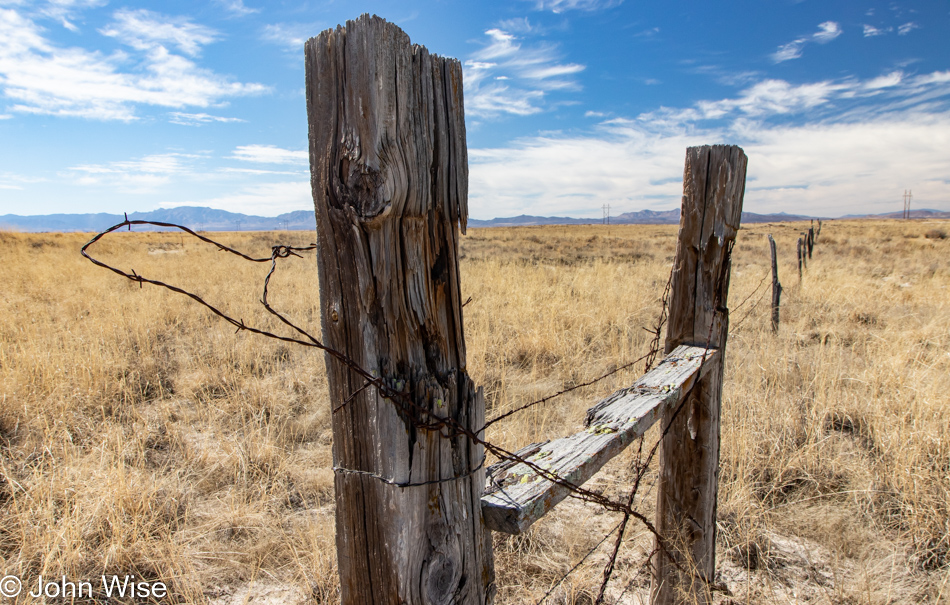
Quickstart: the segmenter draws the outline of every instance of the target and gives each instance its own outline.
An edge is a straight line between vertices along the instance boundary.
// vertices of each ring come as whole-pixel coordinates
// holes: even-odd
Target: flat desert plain
[[[0,243],[0,571],[4,575],[82,580],[118,574],[169,585],[162,603],[332,603],[337,601],[330,415],[322,353],[240,332],[180,294],[128,281],[81,258],[79,249],[92,235],[2,233]],[[950,602],[950,224],[940,221],[825,221],[801,280],[796,265],[796,241],[808,224],[754,224],[740,230],[733,257],[723,410],[716,582],[711,595],[716,603],[787,603],[870,604]],[[489,417],[603,374],[646,353],[673,259],[676,226],[596,226],[472,229],[460,241],[468,371],[485,390]],[[179,233],[116,233],[98,244],[92,254],[118,267],[183,287],[245,322],[278,332],[284,328],[258,304],[268,264],[247,263]],[[619,522],[616,515],[569,498],[522,536],[495,535],[497,603],[536,603]],[[493,425],[487,438],[511,449],[579,431],[588,406],[640,376],[639,364]],[[320,323],[316,266],[313,257],[283,260],[269,287],[272,305],[318,335]],[[653,542],[646,528],[632,523],[624,538],[606,602],[639,604],[650,591],[646,561]],[[549,603],[592,603],[614,540],[608,538],[550,593]],[[274,244],[307,245],[315,236],[307,232],[208,233],[228,245],[265,258]],[[586,485],[612,497],[627,495],[638,448],[634,444]],[[777,239],[782,298],[780,329],[771,331],[769,233]],[[653,467],[639,491],[637,506],[651,519],[656,498]],[[657,440],[656,427],[644,439],[645,451]]]

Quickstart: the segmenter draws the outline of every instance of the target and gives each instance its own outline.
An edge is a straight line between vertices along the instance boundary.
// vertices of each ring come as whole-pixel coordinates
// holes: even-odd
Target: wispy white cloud
[[[790,210],[826,217],[858,212],[883,212],[896,208],[901,190],[911,186],[921,203],[944,208],[950,196],[950,183],[945,180],[945,134],[950,128],[950,115],[929,115],[912,113],[859,123],[777,126],[740,120],[726,128],[656,131],[635,120],[610,120],[586,136],[535,137],[519,140],[504,148],[470,150],[470,207],[473,218],[488,218],[525,214],[599,217],[601,205],[610,203],[616,213],[645,209],[663,210],[677,208],[682,192],[681,179],[684,153],[687,146],[722,142],[741,144],[750,158],[745,210],[764,213]]]
[[[206,113],[195,113],[169,112],[169,121],[174,124],[190,126],[199,126],[211,123],[226,123],[247,122],[244,119],[211,115]]]
[[[216,191],[223,188],[233,190],[228,196],[206,200],[193,200],[184,204],[225,208],[241,200],[250,207],[252,200],[265,207],[269,201],[264,192],[280,193],[274,203],[280,203],[287,190],[283,184],[266,182],[274,179],[291,177],[309,187],[307,164],[307,152],[283,149],[272,145],[249,145],[237,147],[232,155],[220,159],[205,153],[168,152],[109,162],[77,164],[60,173],[60,177],[78,186],[98,190],[107,189],[122,193],[133,193],[146,195],[167,194],[183,182],[204,187],[213,183]],[[277,165],[276,169],[269,167],[219,166],[219,159],[234,160],[251,163]]]
[[[719,65],[697,65],[688,68],[689,72],[700,74],[708,75],[720,84],[727,86],[738,86],[754,82],[762,78],[762,72],[750,70],[736,71],[727,69]]]
[[[909,34],[912,30],[921,28],[920,26],[914,22],[910,22],[902,24],[898,28],[898,35],[905,35]]]
[[[866,80],[851,79],[794,85],[778,80],[765,80],[745,89],[735,98],[704,101],[686,108],[664,108],[632,118],[610,118],[582,135],[557,133],[520,139],[505,147],[470,150],[470,206],[473,218],[531,214],[599,217],[601,205],[608,203],[619,212],[644,209],[671,209],[679,204],[683,156],[686,146],[724,142],[742,145],[750,159],[745,209],[756,212],[798,211],[823,216],[892,210],[902,189],[911,187],[922,204],[949,210],[950,182],[945,176],[947,135],[950,130],[950,71],[916,75],[896,71]],[[811,121],[789,120],[788,115],[808,113]]]
[[[0,91],[13,102],[6,111],[127,121],[136,119],[135,107],[140,104],[173,108],[207,107],[229,97],[263,93],[268,88],[260,84],[244,84],[200,67],[192,60],[170,52],[161,42],[171,42],[187,51],[196,51],[199,45],[211,37],[210,30],[196,29],[169,22],[152,34],[141,30],[132,40],[133,48],[141,52],[134,55],[118,52],[108,55],[75,47],[63,48],[49,41],[35,22],[14,9],[0,9],[0,78]],[[141,15],[119,12],[114,26],[133,28],[142,25]],[[130,15],[132,20],[123,20],[121,15]]]
[[[874,37],[887,34],[893,31],[893,27],[886,27],[878,28],[864,23],[863,28],[863,37]]]
[[[220,34],[214,30],[192,22],[186,18],[165,16],[143,9],[133,10],[121,9],[115,12],[112,23],[100,30],[103,35],[116,38],[138,50],[151,51],[170,44],[178,47],[181,51],[190,56],[196,56],[202,47],[219,39]]]
[[[811,119],[844,118],[865,119],[870,116],[937,103],[941,112],[950,106],[950,72],[938,72],[910,76],[899,70],[866,80],[851,78],[834,81],[830,80],[794,85],[784,80],[772,79],[762,80],[742,90],[737,97],[717,100],[702,100],[688,108],[661,108],[637,117],[641,122],[666,127],[704,120],[717,120],[747,118],[765,119],[777,116],[787,116],[809,112]],[[881,97],[881,102],[871,104],[865,103],[869,97]]]
[[[642,38],[652,38],[656,36],[660,33],[660,27],[653,27],[641,31],[632,35],[635,37]]]
[[[297,210],[313,210],[312,194],[309,179],[303,178],[298,180],[263,184],[242,188],[228,194],[213,198],[192,200],[163,204],[165,207],[186,206],[208,207],[243,213],[267,216],[272,216]]]
[[[78,32],[79,28],[70,20],[75,18],[80,11],[87,9],[106,5],[108,0],[46,0],[48,1],[36,3],[35,10],[37,15],[57,21],[65,28],[73,32]],[[18,5],[26,4],[23,2],[13,2],[7,4]]]
[[[899,71],[895,71],[872,79],[865,82],[861,85],[863,89],[872,91],[890,88],[900,85],[904,78],[903,72]]]
[[[538,33],[542,31],[538,25],[530,23],[529,19],[526,16],[521,18],[513,18],[500,21],[497,25],[498,29],[508,32],[519,34]]]
[[[231,158],[249,162],[277,164],[307,164],[309,160],[309,154],[307,150],[293,150],[285,149],[272,145],[246,145],[244,146],[238,146],[232,154]]]
[[[234,15],[239,17],[260,12],[260,9],[247,7],[242,0],[215,0],[215,3],[221,6]]]
[[[0,172],[0,189],[15,190],[22,190],[24,185],[41,182],[45,180],[44,178],[6,172]]]
[[[514,89],[503,84],[495,83],[481,87],[466,99],[466,112],[469,116],[479,118],[490,118],[505,114],[524,116],[535,114],[542,111],[539,102],[544,98],[544,92],[535,90]]]
[[[528,115],[543,111],[546,93],[557,90],[577,90],[580,86],[573,76],[585,69],[584,65],[573,63],[560,63],[560,54],[556,46],[544,43],[526,47],[516,35],[498,28],[485,31],[489,41],[464,64],[466,93],[466,113],[474,117],[489,118],[503,114]]]
[[[317,23],[286,23],[282,24],[269,24],[264,27],[261,37],[264,41],[275,44],[293,52],[302,53],[304,44],[309,38],[315,36],[325,29],[326,27]]]
[[[738,110],[746,115],[753,116],[784,114],[803,111],[824,104],[836,93],[849,87],[845,84],[838,84],[826,81],[795,86],[783,80],[768,79],[760,82],[744,90],[738,98],[715,101],[700,101],[697,105],[703,119],[717,119]]]
[[[34,3],[39,12],[51,18],[56,19],[63,17],[72,17],[78,12],[86,9],[104,6],[108,3],[108,0],[47,0]],[[17,5],[30,4],[27,2],[16,2],[17,1],[8,4]]]
[[[64,175],[72,179],[77,185],[90,186],[104,185],[125,193],[150,193],[169,183],[173,177],[191,173],[191,168],[185,160],[193,160],[199,156],[177,153],[166,153],[146,156],[138,159],[109,162],[104,164],[82,164],[70,167]]]
[[[592,11],[601,10],[614,7],[622,4],[623,0],[530,0],[535,6],[536,10],[548,10],[555,13],[561,13],[571,10]]]
[[[263,175],[292,175],[297,176],[310,174],[307,170],[303,169],[297,170],[273,170],[233,167],[226,167],[218,169],[218,172],[224,174],[236,174],[260,176]]]
[[[772,54],[772,58],[776,63],[799,58],[802,56],[803,48],[806,41],[805,39],[799,39],[784,45],[780,46],[776,52]]]
[[[925,86],[933,84],[950,84],[950,70],[946,71],[941,71],[933,72],[930,74],[922,74],[915,77],[911,82],[917,87]]]
[[[835,39],[842,33],[842,31],[838,23],[829,21],[819,24],[819,31],[812,35],[813,40],[820,43],[825,43]]]
[[[682,158],[686,146],[698,143],[701,138],[672,134],[661,138],[648,131],[625,128],[621,122],[612,119],[586,135],[553,135],[521,139],[504,148],[470,149],[470,212],[475,219],[524,214],[547,215],[600,216],[600,207],[606,203],[623,210],[673,207],[680,192],[670,178],[682,173]]]
[[[842,31],[838,23],[830,21],[819,24],[818,31],[808,36],[798,38],[789,43],[779,46],[778,50],[770,56],[777,63],[799,58],[802,56],[803,50],[808,43],[813,42],[824,44],[833,40],[841,35]]]

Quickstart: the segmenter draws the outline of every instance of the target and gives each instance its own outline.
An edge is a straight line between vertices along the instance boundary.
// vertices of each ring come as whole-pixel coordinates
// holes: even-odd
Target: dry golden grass
[[[172,584],[175,603],[297,602],[336,602],[336,581],[329,413],[321,354],[239,333],[181,296],[152,287],[141,288],[80,258],[77,251],[88,235],[0,233],[0,529],[0,573],[89,579],[105,573],[130,573]],[[945,222],[826,222],[802,284],[792,263],[800,225],[755,225],[741,231],[735,251],[730,301],[732,312],[723,408],[719,567],[729,593],[714,593],[719,602],[932,603],[950,600],[950,240],[932,236]],[[490,415],[603,373],[644,353],[672,259],[676,228],[659,226],[594,226],[474,230],[461,241],[469,369],[486,391]],[[240,262],[177,234],[117,234],[96,249],[100,257],[197,292],[249,322],[279,329],[257,303],[266,266]],[[619,521],[614,516],[569,500],[520,538],[495,537],[499,603],[533,603]],[[494,426],[489,438],[511,448],[576,431],[596,399],[637,378],[637,367]],[[272,302],[300,323],[319,332],[317,277],[313,260],[285,262],[272,283]],[[636,603],[650,583],[641,566],[651,541],[643,527],[630,528],[608,597]],[[555,603],[587,603],[597,591],[610,540],[551,595]],[[768,231],[778,240],[784,294],[780,332],[769,331],[766,286]],[[305,244],[314,236],[300,233],[221,233],[222,241],[264,257],[273,243]],[[613,496],[627,490],[635,453],[628,451],[589,484]],[[655,497],[650,474],[639,501],[649,517]]]

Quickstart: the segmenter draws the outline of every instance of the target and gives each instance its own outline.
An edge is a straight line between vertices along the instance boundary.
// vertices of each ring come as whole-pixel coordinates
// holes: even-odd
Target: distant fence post
[[[306,86],[312,190],[316,213],[322,333],[325,345],[340,351],[413,404],[399,407],[336,358],[326,355],[332,418],[338,564],[343,605],[455,603],[469,605],[490,603],[493,590],[491,540],[482,518],[480,498],[484,489],[483,448],[455,431],[421,427],[422,421],[449,417],[472,432],[484,425],[484,399],[467,374],[458,269],[458,239],[466,224],[468,176],[461,65],[457,60],[430,55],[425,48],[411,45],[408,36],[394,24],[367,15],[324,33],[306,42]]]
[[[770,246],[772,277],[772,290],[771,321],[772,331],[777,332],[779,328],[780,314],[780,299],[782,291],[782,287],[778,278],[776,244],[771,233],[768,236]]]
[[[797,257],[798,265],[799,281],[801,282],[802,278],[803,260],[803,241],[801,237],[799,237],[797,243]]]
[[[684,191],[678,242],[672,282],[668,326],[664,351],[668,353],[681,344],[708,345],[721,349],[716,365],[693,389],[682,405],[663,413],[662,427],[669,427],[661,445],[656,526],[666,550],[659,548],[653,559],[653,604],[660,605],[679,603],[706,603],[715,568],[716,519],[720,434],[720,413],[724,352],[728,330],[727,300],[732,248],[740,222],[748,158],[738,146],[691,147],[687,150],[684,177]]]

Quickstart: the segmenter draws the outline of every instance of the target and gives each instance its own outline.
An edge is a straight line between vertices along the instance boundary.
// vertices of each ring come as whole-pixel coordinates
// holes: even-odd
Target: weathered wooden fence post
[[[727,299],[732,249],[740,222],[748,158],[738,146],[689,147],[686,156],[683,199],[678,245],[673,275],[665,350],[667,354],[680,344],[709,345],[720,349],[717,364],[694,388],[682,404],[664,413],[662,427],[669,427],[661,446],[656,526],[662,541],[654,558],[653,603],[658,604],[707,602],[715,566],[716,515],[719,460],[720,414],[724,351],[728,329]]]
[[[808,259],[810,260],[812,259],[812,255],[814,244],[814,228],[809,228],[807,239],[807,247]]]
[[[782,287],[778,278],[776,244],[771,233],[768,236],[770,247],[772,275],[772,293],[771,316],[771,324],[773,332],[777,332],[779,328],[780,314],[780,299],[782,291]]]
[[[490,534],[485,528],[479,500],[484,488],[483,449],[448,427],[440,431],[419,426],[424,417],[450,417],[473,432],[484,424],[484,400],[467,374],[458,269],[458,239],[466,224],[468,176],[461,65],[457,60],[430,55],[426,48],[412,44],[402,29],[377,17],[364,16],[306,42],[306,84],[312,188],[316,214],[322,331],[325,344],[342,353],[404,395],[413,406],[397,405],[334,357],[326,356],[332,416],[337,544],[342,603],[349,605],[386,604],[482,604],[492,601],[493,573]]]
[[[798,265],[799,281],[801,282],[802,278],[803,258],[803,241],[801,237],[797,240],[797,257]]]

